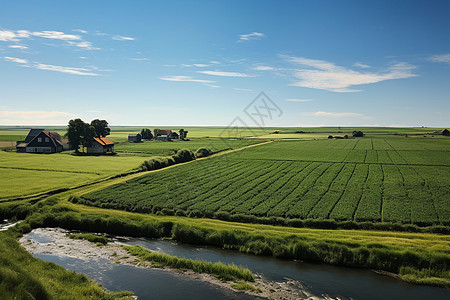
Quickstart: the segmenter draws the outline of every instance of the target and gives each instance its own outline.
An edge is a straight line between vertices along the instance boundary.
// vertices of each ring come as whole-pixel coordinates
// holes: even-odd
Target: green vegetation
[[[45,262],[39,259],[35,258],[21,247],[17,241],[18,235],[10,231],[7,232],[0,232],[0,269],[0,294],[3,299],[107,299],[133,299],[131,292],[125,292],[113,293],[107,292],[98,284],[94,282],[84,275],[69,271],[51,262]]]
[[[389,222],[422,226],[441,225],[450,226],[450,191],[446,178],[450,178],[450,140],[446,139],[412,142],[401,137],[387,138],[368,138],[310,141],[280,141],[246,149],[222,156],[135,178],[124,183],[83,195],[77,203],[139,212],[177,214],[192,216],[206,216],[229,220],[260,222],[254,218],[312,219],[332,219],[337,221],[368,222],[374,223]],[[271,224],[283,224],[289,221],[274,220]]]
[[[129,254],[136,256],[142,260],[151,262],[154,267],[167,267],[185,270],[191,270],[197,273],[205,273],[213,275],[222,280],[229,281],[236,281],[240,279],[247,281],[254,281],[255,278],[249,269],[239,266],[220,263],[213,263],[201,260],[196,260],[181,258],[148,250],[140,246],[122,246]]]
[[[93,243],[105,245],[108,243],[108,239],[106,237],[88,233],[84,233],[82,234],[69,234],[67,238],[74,239],[86,240]]]
[[[46,227],[59,227],[84,231],[153,238],[166,237],[188,244],[211,245],[257,255],[265,255],[283,258],[326,263],[337,265],[369,268],[391,272],[402,276],[401,269],[406,279],[415,282],[450,287],[450,278],[448,268],[450,261],[450,237],[446,235],[423,233],[412,233],[384,231],[346,230],[334,230],[282,227],[257,224],[249,224],[208,219],[196,219],[174,216],[156,216],[82,206],[63,201],[61,196],[53,196],[32,206],[21,204],[29,208],[22,208],[20,204],[13,207],[11,203],[0,203],[0,216],[4,217],[7,210],[2,207],[9,206],[9,210],[20,212],[27,210],[29,216],[12,231],[27,232],[33,228]]]

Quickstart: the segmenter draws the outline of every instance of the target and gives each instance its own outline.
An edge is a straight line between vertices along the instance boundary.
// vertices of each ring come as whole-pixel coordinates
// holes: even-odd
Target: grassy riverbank
[[[76,273],[65,269],[53,263],[43,261],[34,257],[20,246],[17,240],[18,234],[11,231],[6,232],[0,232],[0,294],[2,299],[111,299],[133,299],[131,292],[125,292],[113,293],[105,291],[103,287],[89,279],[86,275]]]
[[[15,229],[21,232],[27,232],[33,228],[44,227],[59,227],[86,231],[145,237],[169,237],[188,244],[211,245],[257,255],[263,255],[345,266],[369,268],[391,272],[410,282],[446,287],[450,287],[450,273],[448,269],[450,258],[448,251],[450,244],[450,236],[441,234],[372,231],[362,230],[332,230],[286,227],[221,221],[212,219],[199,219],[171,216],[157,216],[83,206],[64,201],[57,196],[31,206],[30,210],[34,212]],[[14,209],[21,210],[19,206]]]
[[[131,254],[141,259],[141,260],[150,262],[152,266],[161,267],[166,267],[184,270],[191,270],[197,273],[207,273],[216,276],[218,279],[228,281],[233,281],[237,282],[239,280],[252,281],[256,280],[249,269],[239,266],[220,263],[214,263],[201,260],[196,260],[176,257],[161,253],[151,251],[139,246],[123,246],[123,248]]]

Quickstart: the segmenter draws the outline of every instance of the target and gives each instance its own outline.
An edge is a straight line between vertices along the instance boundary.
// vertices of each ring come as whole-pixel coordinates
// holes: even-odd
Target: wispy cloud
[[[113,40],[124,41],[131,41],[135,40],[135,38],[127,36],[124,36],[116,35],[112,37]]]
[[[15,49],[19,49],[23,50],[28,49],[28,46],[22,45],[10,45],[7,47]]]
[[[216,61],[212,60],[214,61],[210,61],[209,63],[214,64],[222,64],[220,62]]]
[[[286,101],[293,102],[306,102],[313,101],[313,99],[286,99]]]
[[[370,68],[370,66],[366,64],[364,64],[360,62],[357,62],[353,64],[353,66],[361,68]]]
[[[183,67],[207,67],[210,65],[204,64],[182,64]]]
[[[429,59],[433,62],[439,62],[446,63],[450,63],[450,54],[444,54],[442,55],[435,55],[430,57]]]
[[[57,31],[37,31],[19,30],[15,31],[11,30],[0,30],[0,41],[13,41],[17,42],[23,39],[29,39],[34,37],[38,37],[46,39],[58,40],[63,41],[70,45],[82,48],[86,50],[96,50],[100,48],[93,47],[91,42],[84,41],[80,35],[74,34],[68,34],[63,32]]]
[[[285,60],[296,65],[304,67],[300,69],[295,69],[293,75],[295,79],[290,85],[293,86],[327,90],[334,92],[357,92],[361,90],[349,88],[355,85],[359,85],[375,83],[387,80],[408,78],[418,76],[412,72],[416,67],[404,62],[398,63],[389,67],[384,73],[376,73],[366,72],[364,73],[336,65],[327,61],[297,57],[293,57],[281,55]]]
[[[197,71],[197,73],[199,73],[216,76],[231,77],[255,77],[247,74],[237,72],[233,72],[215,71]]]
[[[71,31],[79,32],[84,34],[88,33],[88,31],[81,29],[75,29]]]
[[[100,76],[100,74],[92,72],[92,69],[82,68],[65,67],[61,66],[44,64],[39,63],[32,66],[33,67],[37,69],[53,71],[65,73],[76,75],[89,76]]]
[[[332,118],[341,117],[365,117],[365,115],[359,113],[347,112],[342,112],[338,113],[334,112],[329,112],[320,111],[312,113],[313,116],[328,117],[334,117]]]
[[[166,76],[164,77],[159,77],[159,79],[168,81],[179,82],[190,82],[207,83],[213,83],[215,82],[210,80],[196,79],[190,76]]]
[[[257,66],[252,69],[259,71],[263,71],[274,70],[274,68],[269,66]]]
[[[28,62],[28,60],[19,58],[9,57],[5,57],[3,58],[7,61],[11,61],[17,63],[23,64],[27,64]]]
[[[78,115],[71,113],[67,112],[55,111],[8,111],[2,110],[0,113],[0,124],[7,125],[53,125],[66,124],[69,118],[79,117]]]
[[[254,33],[240,35],[239,41],[244,41],[255,40],[263,38],[265,35],[263,33],[257,32],[252,32]]]

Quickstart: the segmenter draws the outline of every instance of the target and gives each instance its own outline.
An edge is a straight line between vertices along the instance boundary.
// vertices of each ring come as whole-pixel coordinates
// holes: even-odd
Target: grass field
[[[421,225],[450,224],[450,189],[447,182],[450,177],[450,138],[406,138],[402,136],[375,137],[371,138],[340,140],[299,141],[279,141],[199,162],[144,176],[82,196],[87,204],[98,206],[145,212],[156,212],[165,209],[186,211],[199,211],[207,215],[222,211],[234,214],[246,214],[261,217],[272,216],[288,218],[318,218],[359,221],[411,223]]]

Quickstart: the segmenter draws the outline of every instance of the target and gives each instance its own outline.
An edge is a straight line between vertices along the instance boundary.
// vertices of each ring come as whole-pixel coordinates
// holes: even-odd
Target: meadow
[[[141,212],[212,216],[216,213],[224,212],[232,215],[241,214],[264,217],[327,219],[362,222],[393,222],[423,226],[437,224],[450,225],[450,189],[447,182],[450,177],[450,139],[438,137],[434,138],[406,138],[402,136],[375,136],[354,139],[298,141],[278,141],[238,151],[218,157],[139,177],[108,188],[83,195],[81,203],[97,206]]]

